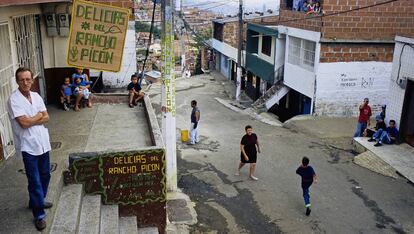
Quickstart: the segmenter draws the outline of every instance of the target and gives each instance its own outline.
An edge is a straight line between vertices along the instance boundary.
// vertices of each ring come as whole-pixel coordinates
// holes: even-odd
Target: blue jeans
[[[51,176],[50,171],[50,166],[49,151],[43,154],[38,156],[31,155],[26,152],[22,152],[23,159],[26,175],[28,180],[29,202],[32,208],[32,212],[35,219],[43,219],[46,215],[44,208],[44,204],[45,198],[47,194],[48,187]]]
[[[391,140],[387,132],[382,129],[380,129],[373,134],[373,139],[375,139],[380,143],[391,144]]]
[[[356,131],[354,134],[354,137],[362,137],[363,133],[367,126],[367,123],[362,123],[358,122],[357,126]]]
[[[306,208],[307,207],[311,206],[310,205],[310,200],[309,187],[302,187],[303,191],[303,196]]]

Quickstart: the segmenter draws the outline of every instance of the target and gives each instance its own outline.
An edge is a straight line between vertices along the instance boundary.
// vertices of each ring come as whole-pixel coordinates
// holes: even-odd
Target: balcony
[[[246,69],[262,79],[272,84],[274,83],[274,66],[273,64],[268,62],[261,58],[256,54],[248,53],[246,53]]]

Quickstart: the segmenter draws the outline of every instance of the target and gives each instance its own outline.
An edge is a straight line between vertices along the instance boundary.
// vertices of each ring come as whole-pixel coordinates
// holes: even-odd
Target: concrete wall
[[[412,80],[414,80],[414,49],[409,46],[405,46],[403,53],[402,51],[404,43],[408,43],[414,46],[414,39],[410,38],[396,37],[396,45],[395,45],[391,79],[389,83],[390,89],[390,93],[389,98],[387,104],[387,111],[386,109],[387,120],[392,119],[396,120],[397,125],[399,128],[404,103],[405,89],[402,89],[397,83],[397,79],[399,67],[400,56],[401,54],[401,64],[400,73],[399,77],[407,77]]]
[[[111,88],[121,88],[125,87],[129,84],[131,75],[136,72],[137,65],[136,64],[136,52],[135,37],[135,33],[134,22],[130,20],[128,28],[123,55],[121,69],[118,73],[110,72],[103,72],[103,80],[104,86],[108,86]]]
[[[285,65],[284,72],[285,70],[284,79],[284,84],[297,91],[311,98],[314,96],[314,89],[315,73],[309,71],[298,66],[287,63]]]
[[[381,105],[386,104],[388,97],[389,84],[392,64],[385,62],[341,62],[337,63],[320,63],[318,69],[316,79],[317,86],[316,90],[315,113],[319,115],[338,116],[356,116],[358,113],[358,107],[365,97],[370,98],[370,104],[373,109],[373,115],[379,111]]]
[[[213,38],[212,41],[212,47],[216,50],[228,57],[236,61],[237,59],[237,48],[230,45],[226,43],[221,42]]]
[[[221,54],[220,57],[221,55],[220,62],[220,73],[224,75],[226,78],[230,79],[230,66],[231,64],[227,57],[225,55]]]
[[[45,69],[50,68],[61,68],[68,67],[66,62],[69,40],[69,36],[63,36],[65,37],[59,36],[51,37],[47,35],[45,21],[43,16],[40,22],[41,26],[42,44],[44,65]],[[62,13],[66,13],[71,14],[72,6],[71,4],[45,4],[42,9],[43,13],[48,12],[53,12],[57,14]]]
[[[309,97],[310,98],[314,98],[315,82],[315,76],[318,66],[319,62],[320,44],[318,43],[320,39],[320,33],[311,31],[293,28],[280,26],[278,28],[279,32],[286,35],[286,41],[285,45],[282,43],[278,44],[276,50],[279,50],[279,48],[285,48],[285,57],[284,80],[284,84],[297,91]],[[302,39],[316,42],[315,53],[314,66],[313,71],[307,70],[297,65],[290,64],[288,61],[289,55],[289,42],[290,36],[296,37]]]

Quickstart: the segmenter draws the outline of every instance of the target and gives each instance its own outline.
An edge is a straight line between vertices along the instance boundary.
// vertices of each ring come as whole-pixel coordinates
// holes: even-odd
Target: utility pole
[[[180,22],[182,23],[181,25],[180,32],[181,32],[180,37],[180,41],[181,59],[181,76],[184,77],[185,77],[186,65],[185,46],[184,34],[185,26],[184,20],[183,5],[183,0],[179,0],[181,1],[180,8]]]
[[[162,126],[166,160],[167,188],[168,191],[177,191],[177,170],[176,147],[176,116],[175,89],[175,76],[174,72],[175,68],[174,55],[174,38],[173,15],[175,8],[174,0],[161,0],[162,16],[162,67],[161,71],[162,75],[162,94],[161,98],[162,114]]]
[[[241,61],[242,53],[243,33],[243,0],[239,0],[239,24],[238,43],[238,49],[237,68],[237,72],[236,77],[237,75],[236,84],[236,100],[240,102],[241,86],[242,66]]]

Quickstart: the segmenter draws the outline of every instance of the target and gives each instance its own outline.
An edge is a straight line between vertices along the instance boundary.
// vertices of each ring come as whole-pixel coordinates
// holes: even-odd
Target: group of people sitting
[[[90,85],[91,83],[87,74],[83,73],[83,69],[76,68],[75,73],[70,77],[66,77],[61,87],[60,94],[61,92],[60,98],[60,102],[62,107],[65,111],[69,111],[72,103],[72,97],[75,102],[73,106],[74,111],[79,111],[82,100],[84,100],[88,108],[92,108],[92,102],[90,99],[91,92],[90,91]]]
[[[314,13],[318,14],[321,12],[320,1],[318,0],[293,0],[293,4],[292,9],[295,11],[305,12],[306,14],[310,14]]]
[[[366,129],[364,135],[368,137],[370,137],[369,142],[376,142],[374,146],[379,147],[377,146],[382,146],[383,142],[385,144],[392,144],[396,143],[398,138],[399,132],[397,128],[396,129],[396,124],[395,120],[390,120],[389,122],[389,126],[387,127],[384,121],[384,119],[381,115],[377,115],[375,119],[376,119],[376,125],[374,129]]]

